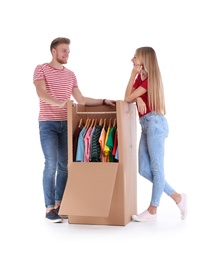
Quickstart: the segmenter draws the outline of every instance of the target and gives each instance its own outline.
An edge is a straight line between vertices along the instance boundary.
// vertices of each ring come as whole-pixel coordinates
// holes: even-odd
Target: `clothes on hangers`
[[[92,130],[92,126],[89,126],[89,127],[85,134],[84,139],[84,162],[89,162],[90,154],[91,150],[90,149],[90,143],[91,139],[90,137]]]
[[[84,134],[86,129],[85,126],[81,129],[81,130],[79,134],[77,146],[76,157],[75,161],[79,162],[83,162],[84,160]]]
[[[78,126],[75,130],[74,134],[73,135],[73,161],[74,161],[76,160],[77,148],[78,143],[79,135],[82,129],[82,127],[83,126],[79,125]]]
[[[104,125],[100,134],[99,141],[101,150],[101,154],[100,157],[101,155],[101,160],[102,162],[106,162],[107,161],[107,157],[104,153],[104,150],[106,138],[106,129]]]
[[[114,162],[115,160],[115,158],[112,153],[114,145],[114,140],[115,136],[116,128],[114,125],[112,128],[111,126],[110,132],[109,130],[108,137],[106,142],[106,146],[107,146],[109,150],[108,152],[109,160],[110,162]]]
[[[91,139],[92,144],[91,142],[92,147],[91,152],[91,162],[101,162],[101,149],[99,141],[99,137],[103,126],[101,125],[97,125],[93,133],[92,140]]]
[[[117,149],[118,143],[116,134],[117,130],[116,123],[115,119],[112,127],[112,120],[110,117],[109,123],[107,128],[106,125],[106,119],[104,119],[104,124],[101,118],[98,125],[96,120],[87,119],[85,125],[80,128],[80,122],[74,133],[73,140],[76,143],[73,143],[73,148],[77,150],[73,152],[74,156],[74,161],[79,162],[116,162],[119,160],[115,157],[114,152],[115,154]]]
[[[118,153],[118,130],[116,129],[114,137],[114,141],[113,145],[112,154],[114,157],[115,161],[119,160]]]

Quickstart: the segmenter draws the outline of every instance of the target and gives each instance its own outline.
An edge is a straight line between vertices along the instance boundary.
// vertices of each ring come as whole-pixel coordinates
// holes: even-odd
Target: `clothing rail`
[[[76,107],[76,114],[116,114],[116,111],[78,111],[78,106],[74,106]]]
[[[75,105],[76,110],[76,114],[115,114],[118,112],[114,111],[78,111],[78,107],[79,106]],[[128,104],[128,109],[127,113],[131,113],[130,106],[132,104]]]
[[[116,111],[112,111],[108,112],[110,111],[107,111],[103,112],[75,112],[78,114],[116,114]]]

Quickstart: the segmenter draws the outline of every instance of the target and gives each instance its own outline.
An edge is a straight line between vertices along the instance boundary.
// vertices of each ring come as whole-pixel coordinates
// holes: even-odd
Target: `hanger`
[[[99,122],[99,125],[102,126],[103,121],[102,117]]]
[[[86,130],[89,123],[89,118],[87,118],[85,123],[85,127],[84,125],[85,128]]]
[[[103,128],[106,129],[106,117],[104,120]]]
[[[92,119],[88,118],[88,122],[86,128],[87,131],[90,126],[91,120]]]
[[[108,128],[111,128],[112,120],[112,118],[110,118]]]
[[[80,128],[82,125],[83,119],[81,117],[78,127]]]
[[[116,117],[113,122],[113,127],[116,127]]]
[[[92,121],[90,125],[90,127],[94,127],[93,126],[95,122],[95,119],[92,119]]]

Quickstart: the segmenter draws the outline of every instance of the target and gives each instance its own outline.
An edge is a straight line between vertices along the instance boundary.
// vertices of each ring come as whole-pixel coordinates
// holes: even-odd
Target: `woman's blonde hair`
[[[166,113],[164,91],[161,74],[158,63],[157,59],[156,54],[153,48],[149,47],[143,47],[136,49],[136,56],[140,61],[141,65],[143,66],[143,70],[145,70],[148,76],[148,91],[147,89],[149,108],[150,106],[151,111],[155,111],[157,113],[161,115],[165,115]]]

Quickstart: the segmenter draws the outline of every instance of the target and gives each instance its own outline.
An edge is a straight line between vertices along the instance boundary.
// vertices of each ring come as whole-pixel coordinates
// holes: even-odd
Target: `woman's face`
[[[134,67],[140,72],[142,68],[142,65],[139,58],[136,56],[136,52],[134,56],[131,60],[132,62]]]

